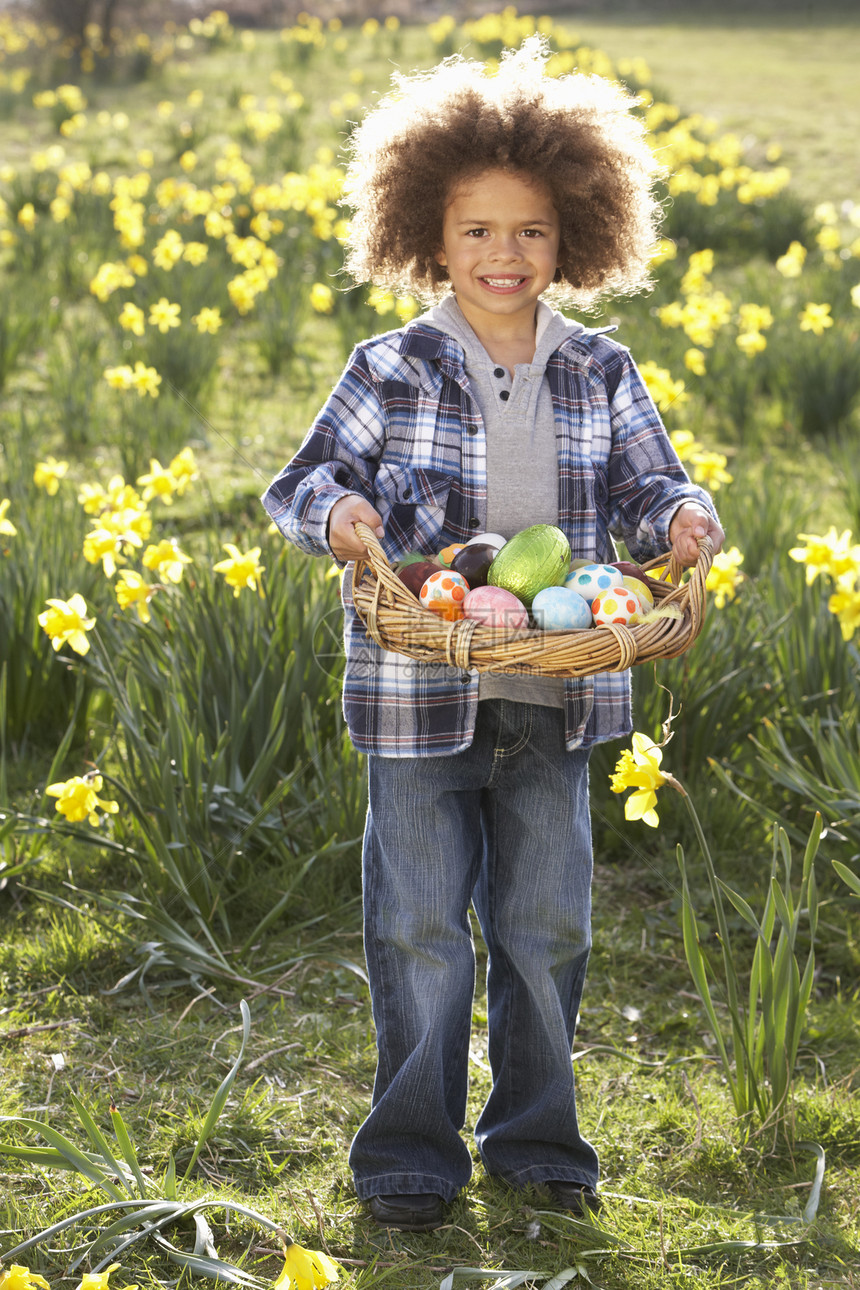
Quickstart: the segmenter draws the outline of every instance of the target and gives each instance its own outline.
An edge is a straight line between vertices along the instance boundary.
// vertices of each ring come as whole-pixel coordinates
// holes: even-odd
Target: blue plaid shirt
[[[484,427],[466,375],[462,348],[456,341],[421,321],[360,343],[297,454],[265,492],[262,503],[284,536],[307,554],[333,556],[326,537],[329,511],[345,494],[359,493],[378,510],[384,525],[383,549],[392,562],[413,549],[434,554],[450,542],[465,541],[486,528],[486,464]],[[559,526],[570,540],[572,556],[602,561],[616,558],[611,534],[623,539],[634,560],[643,560],[669,549],[668,527],[675,511],[684,501],[695,501],[714,511],[708,494],[692,485],[670,443],[652,399],[627,350],[598,331],[581,328],[560,344],[545,368],[557,424]],[[394,757],[449,754],[465,749],[472,741],[478,704],[478,672],[425,663],[380,648],[367,634],[352,605],[350,564],[343,579],[346,664],[343,695],[345,716],[353,743],[361,751]],[[569,750],[627,734],[632,728],[629,672],[601,674],[565,681],[566,742]]]

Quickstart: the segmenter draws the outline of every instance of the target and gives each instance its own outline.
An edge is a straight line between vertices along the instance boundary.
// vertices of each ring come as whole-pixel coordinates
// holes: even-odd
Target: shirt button
[[[496,367],[493,373],[495,377],[499,378],[503,378],[506,374],[506,369],[502,367]]]
[[[473,425],[469,425],[467,428],[467,433],[470,435],[474,435],[478,433],[477,427]]]
[[[475,529],[480,528],[480,521],[476,518],[472,518],[469,522],[469,527]]]
[[[506,390],[500,391],[500,398],[504,401],[508,400],[510,396],[510,391]]]
[[[469,682],[470,678],[469,673],[462,673],[460,679],[461,683],[465,684]]]

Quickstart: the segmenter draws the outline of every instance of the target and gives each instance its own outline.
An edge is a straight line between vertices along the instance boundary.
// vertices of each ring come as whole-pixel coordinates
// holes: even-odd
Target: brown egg
[[[442,566],[435,559],[426,559],[419,562],[411,563],[398,570],[397,575],[404,584],[417,599],[422,586],[430,574],[439,571]]]
[[[494,545],[476,543],[464,546],[454,557],[451,564],[451,568],[462,575],[473,589],[477,587],[486,585],[488,570],[498,550]]]

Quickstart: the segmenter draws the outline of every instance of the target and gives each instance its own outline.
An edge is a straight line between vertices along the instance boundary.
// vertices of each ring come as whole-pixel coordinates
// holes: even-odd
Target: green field
[[[860,19],[850,23],[837,18],[822,26],[787,15],[783,20],[762,21],[754,15],[747,24],[737,18],[721,21],[717,10],[705,25],[668,16],[649,24],[637,22],[635,15],[612,21],[610,5],[604,18],[570,16],[562,20],[572,35],[605,50],[613,59],[642,56],[651,68],[655,83],[667,91],[675,102],[714,118],[722,128],[780,144],[798,190],[812,202],[827,200],[860,201],[860,76]]]
[[[62,47],[34,42],[0,64],[0,1252],[0,1290],[34,1290],[27,1274],[6,1275],[9,1252],[53,1223],[70,1222],[14,1257],[59,1290],[105,1290],[81,1275],[117,1259],[109,1290],[214,1284],[210,1237],[192,1209],[204,1205],[226,1278],[265,1290],[282,1268],[282,1233],[337,1260],[343,1290],[439,1290],[443,1285],[558,1289],[857,1290],[860,1241],[860,877],[860,365],[860,223],[850,203],[859,200],[857,24],[679,22],[677,11],[646,26],[639,17],[569,16],[551,35],[560,53],[587,44],[621,63],[643,56],[657,103],[651,126],[672,166],[664,191],[667,237],[651,294],[603,306],[640,363],[689,470],[715,493],[729,548],[708,584],[708,618],[692,651],[634,671],[636,729],[659,741],[673,712],[663,763],[691,797],[659,787],[657,828],[628,817],[609,779],[628,740],[597,749],[591,763],[595,856],[594,946],[574,1053],[582,1127],[600,1150],[605,1208],[593,1224],[550,1212],[539,1192],[513,1193],[477,1169],[440,1232],[414,1237],[380,1232],[353,1195],[347,1150],[369,1102],[376,1052],[361,947],[359,858],[366,768],[342,728],[337,569],[287,547],[268,527],[257,497],[302,438],[357,339],[394,326],[415,303],[344,288],[337,228],[343,135],[388,84],[391,66],[424,67],[455,48],[491,59],[513,20],[447,31],[425,27],[241,33],[212,22],[120,48],[112,65],[82,78]],[[489,1089],[484,948],[476,928],[479,983],[474,1003],[467,1136]],[[163,1237],[137,1216],[124,1250],[97,1204],[132,1205],[144,1197],[161,1209]],[[38,618],[75,593],[86,598],[84,645]],[[88,105],[64,134],[71,109],[52,91],[79,83]],[[764,145],[777,142],[794,178],[787,189]],[[81,793],[66,816],[52,787]],[[30,70],[24,89],[6,73]]]

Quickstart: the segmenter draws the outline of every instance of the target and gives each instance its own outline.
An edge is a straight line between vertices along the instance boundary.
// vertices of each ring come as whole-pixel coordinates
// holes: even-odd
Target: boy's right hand
[[[366,554],[366,546],[357,535],[354,528],[356,522],[363,522],[373,529],[378,537],[382,538],[384,534],[381,517],[365,499],[356,494],[349,494],[335,503],[329,515],[328,532],[329,544],[335,557],[344,562],[356,559]]]

